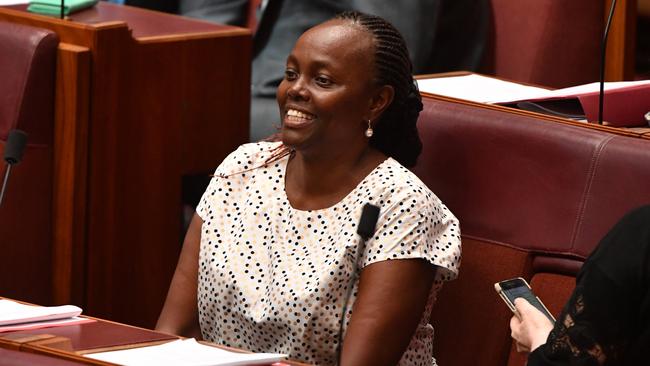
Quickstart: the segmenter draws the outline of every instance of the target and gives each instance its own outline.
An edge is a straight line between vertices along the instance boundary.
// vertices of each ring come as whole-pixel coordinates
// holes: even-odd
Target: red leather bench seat
[[[493,289],[494,282],[519,275],[529,280],[540,296],[557,314],[574,285],[574,277],[581,264],[609,228],[628,211],[650,201],[650,140],[618,135],[590,128],[552,122],[534,116],[426,97],[418,124],[424,148],[414,171],[448,206],[460,221],[463,240],[463,256],[459,279],[445,286],[434,311],[433,321],[436,332],[434,354],[440,365],[507,365],[511,346],[508,323],[511,314]]]

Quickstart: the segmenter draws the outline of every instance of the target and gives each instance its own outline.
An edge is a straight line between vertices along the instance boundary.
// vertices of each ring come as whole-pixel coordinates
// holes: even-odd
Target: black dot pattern
[[[264,166],[264,162],[279,143],[262,142],[244,145],[227,157],[217,170],[196,211],[203,220],[199,259],[198,310],[202,334],[205,339],[221,344],[253,351],[287,353],[290,358],[318,365],[336,365],[342,313],[347,303],[343,332],[352,314],[358,283],[354,282],[351,295],[348,299],[348,285],[353,276],[355,253],[361,242],[356,229],[363,205],[368,202],[378,205],[381,210],[375,234],[367,242],[357,264],[359,269],[379,261],[412,258],[423,258],[438,268],[437,276],[419,325],[407,350],[400,361],[401,365],[435,365],[432,355],[433,328],[429,323],[430,313],[438,291],[444,282],[457,276],[461,253],[460,232],[457,219],[416,176],[391,158],[384,161],[341,201],[329,208],[306,211],[294,209],[289,203],[284,188],[284,176],[288,156]]]

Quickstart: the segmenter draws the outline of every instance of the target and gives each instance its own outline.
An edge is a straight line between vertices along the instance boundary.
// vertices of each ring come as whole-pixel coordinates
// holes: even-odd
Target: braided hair
[[[421,96],[412,75],[412,67],[405,41],[397,29],[387,21],[380,17],[366,14],[356,11],[346,11],[336,16],[335,19],[348,21],[356,25],[373,36],[375,47],[374,70],[376,82],[380,85],[391,85],[394,90],[394,99],[373,127],[374,133],[370,139],[369,144],[386,155],[392,157],[406,167],[413,167],[422,149],[422,145],[416,125],[419,113],[422,109]]]

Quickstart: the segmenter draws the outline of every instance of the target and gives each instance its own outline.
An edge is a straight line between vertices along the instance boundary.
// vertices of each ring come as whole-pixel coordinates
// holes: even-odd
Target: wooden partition
[[[636,43],[637,14],[638,3],[637,0],[618,0],[610,28],[606,53],[606,60],[605,77],[607,81],[633,80],[634,76]],[[605,0],[604,22],[606,22],[611,6],[612,0]]]
[[[72,303],[82,306],[87,314],[144,326],[153,326],[163,303],[181,246],[182,234],[182,177],[188,175],[209,175],[224,157],[238,145],[248,140],[250,84],[251,35],[247,29],[212,24],[147,10],[101,2],[97,6],[72,15],[64,20],[25,12],[25,5],[0,7],[0,21],[16,22],[54,30],[60,39],[57,74],[54,149],[53,239],[42,246],[52,246],[54,270],[51,277],[54,294],[51,303]]]

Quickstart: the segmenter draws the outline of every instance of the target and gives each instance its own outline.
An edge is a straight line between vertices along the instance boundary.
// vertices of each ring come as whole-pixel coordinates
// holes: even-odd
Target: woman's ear
[[[385,110],[389,107],[392,102],[394,98],[394,88],[389,85],[384,85],[377,90],[374,95],[371,101],[370,108],[370,119],[374,121],[378,119]]]

